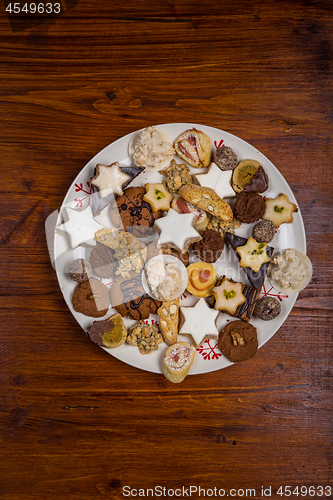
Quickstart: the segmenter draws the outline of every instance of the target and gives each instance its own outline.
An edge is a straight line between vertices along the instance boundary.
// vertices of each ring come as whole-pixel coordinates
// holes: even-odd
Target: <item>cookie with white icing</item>
[[[154,226],[159,233],[159,243],[162,247],[165,246],[183,252],[187,251],[187,250],[191,244],[201,239],[200,234],[194,229],[193,225],[195,222],[195,215],[191,213],[187,214],[181,214],[170,208],[166,216],[159,219],[155,222]]]
[[[231,185],[232,170],[221,170],[215,163],[211,163],[207,173],[203,174],[199,174],[194,176],[195,180],[203,187],[207,187],[213,189],[217,195],[221,198],[230,197],[234,197],[236,193],[235,192]]]
[[[94,236],[96,231],[102,228],[102,227],[93,217],[92,211],[90,205],[82,209],[75,209],[68,207],[64,208],[67,219],[65,222],[56,228],[57,232],[61,234],[65,234],[68,238],[72,250],[82,244],[86,244],[94,246],[96,243]]]
[[[204,298],[200,298],[198,302],[192,307],[180,307],[181,315],[181,321],[179,334],[191,337],[196,347],[200,345],[208,338],[218,338],[218,331],[216,325],[217,318],[220,312],[210,308],[206,303]]]

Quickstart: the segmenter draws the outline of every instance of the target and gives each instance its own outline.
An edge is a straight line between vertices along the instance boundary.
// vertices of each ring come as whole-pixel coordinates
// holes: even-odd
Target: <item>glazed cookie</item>
[[[258,347],[257,331],[254,326],[241,320],[237,320],[226,325],[219,335],[218,343],[218,347],[224,356],[232,362],[238,362],[250,359],[256,354]]]
[[[265,211],[261,218],[272,221],[277,229],[282,223],[293,223],[293,212],[297,212],[298,210],[297,206],[293,203],[289,202],[288,197],[282,193],[274,199],[270,198],[265,198]]]
[[[213,265],[209,263],[205,262],[196,262],[187,266],[188,277],[188,281],[187,288],[188,292],[195,296],[200,297],[207,297],[211,294],[216,282],[216,271]]]
[[[130,176],[121,170],[118,161],[107,166],[100,164],[96,164],[96,172],[95,176],[91,180],[91,184],[98,189],[99,195],[101,198],[105,198],[111,194],[120,195],[124,194],[122,189],[125,183],[129,181]]]
[[[189,336],[193,341],[195,346],[201,345],[206,339],[211,338],[217,339],[218,331],[216,327],[216,323],[219,311],[209,308],[204,298],[200,298],[198,302],[192,307],[180,307],[181,315],[181,321],[179,333],[182,335]]]
[[[164,341],[169,345],[175,344],[177,341],[178,332],[179,312],[179,298],[162,303],[161,307],[159,308],[157,312],[159,316],[160,328]]]
[[[90,278],[88,281],[78,284],[74,291],[72,298],[72,302],[74,310],[87,316],[96,317],[101,317],[106,314],[110,305],[110,293],[108,288],[98,280],[94,278]]]
[[[93,217],[92,211],[90,205],[82,209],[75,209],[68,207],[64,208],[67,220],[61,225],[56,227],[56,231],[61,234],[65,234],[68,238],[72,250],[82,244],[95,245],[94,236],[95,232],[102,227]]]
[[[211,141],[207,134],[194,128],[186,131],[177,138],[174,144],[175,151],[180,157],[192,166],[198,168],[206,167],[209,165],[211,157]]]
[[[188,166],[184,164],[177,164],[175,160],[172,160],[170,166],[164,169],[159,171],[165,178],[163,181],[164,186],[165,186],[169,193],[176,193],[182,185],[191,184],[192,182],[192,177],[190,173],[190,170]]]
[[[123,278],[120,276],[116,276],[110,290],[111,302],[113,306],[123,317],[128,316],[132,319],[137,320],[147,319],[151,313],[156,314],[158,309],[161,305],[161,301],[156,300],[147,295],[142,285],[141,275],[138,275],[131,270],[129,278]]]
[[[171,201],[173,197],[167,190],[163,183],[153,183],[155,184],[146,183],[145,185],[146,193],[143,198],[144,202],[148,202],[153,212],[164,211],[169,211]]]
[[[268,178],[261,164],[257,161],[248,159],[249,160],[244,160],[239,163],[233,172],[232,181],[232,186],[236,193],[243,191],[248,192],[264,192],[268,187]]]
[[[232,316],[235,315],[238,307],[246,302],[246,297],[242,294],[243,288],[243,284],[239,282],[235,282],[224,277],[217,286],[213,288],[212,292],[214,299],[214,308],[217,310],[221,310]]]
[[[237,219],[241,222],[246,223],[252,223],[258,221],[262,217],[265,212],[265,202],[261,196],[257,193],[241,191],[242,192],[237,193],[236,200],[234,206],[234,214]]]
[[[123,321],[122,317],[118,312],[105,320],[94,321],[92,325],[88,329],[88,333],[90,340],[96,343],[101,346],[108,348],[115,348],[120,346],[126,341],[127,335],[127,331]]]
[[[231,279],[229,279],[224,275],[219,277],[212,292],[213,294],[209,300],[211,306],[219,310],[220,308],[229,315],[247,322],[249,322],[253,314],[255,307],[260,295],[261,288],[256,289],[251,286],[246,285],[242,283],[238,283]],[[238,307],[234,308],[232,303],[235,298],[239,301]],[[240,289],[243,297],[245,297],[245,302],[239,293]],[[216,303],[219,298],[223,300]],[[235,291],[235,297],[232,292]]]
[[[94,193],[93,193],[92,212],[94,216],[99,215],[104,208],[110,204],[110,202],[114,200],[115,195],[123,194],[122,190],[126,188],[138,175],[144,171],[144,167],[140,167],[130,166],[126,167],[120,166],[119,168],[120,172],[123,176],[127,176],[127,180],[121,184],[121,194],[118,185],[113,192],[113,181],[112,183],[108,177],[108,181],[111,186],[112,191],[106,196],[102,197],[101,194],[105,192],[106,187],[108,183],[102,183],[102,178],[95,179],[98,183],[101,182],[100,187],[100,191],[96,183],[96,185],[92,183]],[[98,164],[94,172],[94,179],[97,175],[97,167],[106,169],[110,167],[115,164],[108,166]]]
[[[195,255],[201,260],[208,263],[213,263],[217,261],[220,257],[222,253],[224,247],[224,243],[221,234],[217,231],[210,229],[206,229],[200,233],[202,239],[198,242],[194,243],[192,248]]]
[[[184,199],[178,196],[172,200],[171,204],[171,208],[181,214],[190,213],[194,214],[196,218],[194,224],[195,229],[200,232],[204,230],[209,222],[209,218],[207,213],[203,210],[189,202],[185,201]]]
[[[92,273],[92,269],[90,263],[86,260],[82,258],[79,258],[69,263],[67,271],[68,275],[73,281],[78,281],[76,282],[81,283],[88,280],[90,277]]]
[[[238,161],[237,156],[231,148],[227,146],[221,146],[221,147],[217,149],[213,155],[212,161],[222,170],[225,171],[230,170],[230,171],[234,170],[237,165]]]
[[[226,202],[217,195],[213,189],[192,184],[190,185],[182,186],[178,192],[179,196],[209,213],[215,216],[217,216],[221,219],[226,222],[231,222],[233,217],[232,209]]]
[[[200,234],[194,229],[195,215],[191,213],[189,214],[181,214],[170,208],[166,216],[156,221],[154,226],[159,233],[159,242],[162,247],[173,248],[178,251],[183,252],[187,251],[191,244],[201,239]]]
[[[153,226],[156,218],[157,219],[162,216],[162,211],[154,212],[152,211],[150,205],[145,201],[143,199],[146,192],[144,187],[132,187],[124,190],[124,194],[116,198],[110,205],[109,213],[110,219],[114,227],[123,227],[125,231],[129,231],[134,235],[140,237],[145,236]]]
[[[160,342],[163,342],[162,335],[159,330],[158,326],[155,324],[147,324],[142,321],[139,321],[130,328],[129,328],[127,337],[126,341],[129,345],[133,346],[137,346],[141,354],[148,354],[155,350],[158,350]]]
[[[260,244],[252,238],[252,250],[248,247],[249,255],[246,250],[244,256],[248,255],[250,258],[254,256],[254,260],[252,262],[257,268],[260,263],[258,271],[254,271],[254,269],[249,267],[242,267],[247,276],[250,283],[253,287],[257,289],[262,286],[266,276],[268,269],[269,261],[263,263],[264,258],[266,259],[264,252],[260,253],[256,253],[252,254],[253,251],[259,252],[265,247],[265,252],[269,259],[271,258],[274,250],[274,248],[265,244],[263,248],[258,248]],[[227,232],[226,234],[227,240],[231,246],[239,260],[242,259],[238,253],[237,248],[245,246],[248,240],[240,236]],[[253,242],[257,245],[255,247]]]
[[[207,173],[203,174],[195,175],[194,179],[199,185],[203,187],[207,187],[213,189],[220,198],[231,197],[235,197],[235,192],[231,185],[232,171],[228,170],[224,171],[219,168],[215,163],[211,163]]]
[[[196,350],[194,346],[186,342],[180,342],[169,347],[165,353],[163,360],[163,371],[164,375],[167,379],[173,383],[179,383],[183,381],[187,375],[194,360]]]
[[[90,263],[98,277],[103,278],[111,279],[115,273],[116,269],[117,262],[114,256],[114,251],[107,246],[103,244],[98,243],[92,250],[90,254]]]

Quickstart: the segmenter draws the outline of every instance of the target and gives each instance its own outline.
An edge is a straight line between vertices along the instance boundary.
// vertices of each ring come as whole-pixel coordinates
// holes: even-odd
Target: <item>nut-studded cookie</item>
[[[110,219],[114,227],[121,228],[129,232],[138,237],[143,237],[152,230],[155,220],[162,216],[162,211],[153,212],[149,204],[145,201],[143,199],[146,193],[145,187],[133,187],[125,189],[123,195],[117,197],[114,201],[110,203],[109,214]]]
[[[224,356],[232,362],[238,362],[250,359],[256,354],[258,347],[257,331],[254,326],[241,320],[237,320],[227,324],[219,334],[218,343],[218,347]]]
[[[148,354],[155,350],[159,349],[159,344],[163,341],[162,336],[157,325],[155,324],[147,324],[142,321],[139,321],[130,328],[129,328],[127,337],[126,342],[132,346],[137,346],[141,354]]]

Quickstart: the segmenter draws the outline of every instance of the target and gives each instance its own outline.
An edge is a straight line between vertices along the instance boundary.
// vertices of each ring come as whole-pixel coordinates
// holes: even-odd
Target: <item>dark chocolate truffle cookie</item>
[[[241,320],[237,320],[232,322],[225,326],[223,330],[219,334],[218,347],[226,358],[233,362],[238,362],[250,359],[254,356],[258,348],[257,331],[254,326]]]
[[[141,276],[132,271],[131,270],[129,278],[124,278],[120,275],[114,278],[114,282],[111,287],[111,302],[113,306],[123,317],[128,316],[135,320],[141,320],[149,318],[150,313],[155,314],[162,303],[154,299],[145,293],[142,284]]]
[[[222,170],[224,171],[229,170],[234,170],[237,165],[238,161],[237,156],[231,148],[227,146],[223,146],[219,148],[215,151],[215,152],[212,159],[215,164]]]
[[[205,262],[212,263],[217,261],[221,255],[224,247],[224,243],[220,233],[211,229],[207,229],[199,233],[202,239],[199,241],[194,243],[192,247],[196,256]]]
[[[87,316],[96,317],[101,317],[106,314],[110,305],[110,295],[109,290],[105,285],[95,278],[90,278],[88,281],[78,284],[74,291],[72,298],[72,302],[74,310]]]
[[[234,206],[234,214],[236,218],[240,221],[244,223],[252,223],[257,221],[264,215],[265,211],[265,202],[263,198],[258,194],[253,192],[248,192],[242,191],[236,194],[236,200]]]
[[[266,296],[268,297],[263,297],[257,301],[256,305],[254,309],[254,315],[259,318],[265,321],[271,320],[277,317],[281,312],[281,305],[278,299],[272,297]]]
[[[275,231],[276,231],[275,227],[272,221],[268,220],[264,220],[259,222],[253,227],[252,231],[252,235],[254,239],[258,242],[264,242],[268,243],[272,241],[275,235]]]
[[[162,211],[152,212],[150,205],[142,199],[146,193],[145,187],[134,187],[125,189],[123,195],[118,197],[110,204],[109,213],[110,219],[115,228],[121,228],[129,232],[138,237],[142,237],[146,235],[146,233],[152,230],[155,220],[162,216]]]

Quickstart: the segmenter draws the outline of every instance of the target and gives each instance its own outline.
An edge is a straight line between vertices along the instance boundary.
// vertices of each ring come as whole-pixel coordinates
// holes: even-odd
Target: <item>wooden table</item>
[[[0,232],[1,306],[1,371],[1,453],[0,498],[5,500],[42,499],[110,499],[173,496],[199,498],[199,486],[209,494],[239,498],[286,498],[290,487],[294,498],[330,498],[328,487],[332,478],[332,314],[332,42],[332,3],[327,0],[312,1],[238,0],[191,2],[125,1],[102,2],[62,0],[62,15],[22,18],[12,13],[11,24],[2,4],[1,35],[1,228]],[[70,184],[87,161],[109,143],[130,132],[148,125],[171,122],[199,123],[223,129],[253,144],[277,166],[296,196],[304,220],[308,254],[314,265],[313,281],[299,296],[292,312],[275,336],[249,361],[216,372],[187,377],[179,386],[169,383],[163,375],[140,371],[113,358],[86,338],[65,304],[48,254],[44,229],[45,219],[59,207]]]

